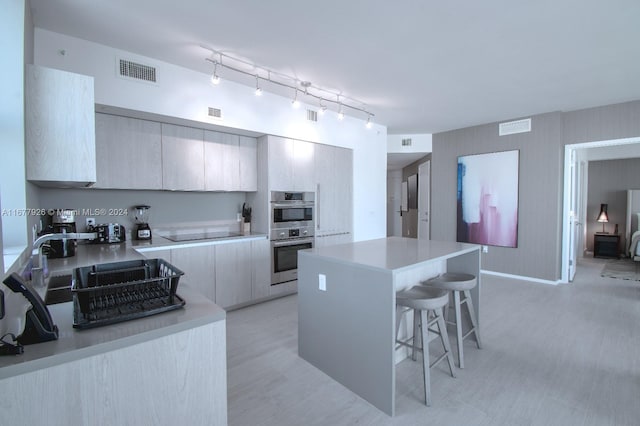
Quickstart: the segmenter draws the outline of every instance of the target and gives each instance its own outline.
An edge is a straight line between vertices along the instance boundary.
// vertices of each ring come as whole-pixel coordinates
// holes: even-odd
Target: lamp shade
[[[605,223],[609,222],[607,210],[608,206],[607,204],[601,204],[600,212],[597,218],[597,222]]]

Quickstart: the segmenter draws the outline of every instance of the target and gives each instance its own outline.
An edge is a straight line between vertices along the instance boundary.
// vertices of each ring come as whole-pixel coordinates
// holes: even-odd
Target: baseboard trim
[[[486,270],[481,270],[481,273],[484,274],[498,276],[517,280],[533,282],[540,283],[548,285],[557,285],[563,282],[560,280],[553,281],[530,277],[504,273]]]

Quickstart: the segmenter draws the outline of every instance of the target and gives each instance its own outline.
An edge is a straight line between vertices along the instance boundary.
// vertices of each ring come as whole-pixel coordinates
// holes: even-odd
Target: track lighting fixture
[[[369,129],[372,127],[371,119],[371,116],[370,115],[367,117],[366,128]]]
[[[367,110],[364,103],[332,91],[315,86],[310,82],[286,75],[257,65],[245,60],[235,58],[201,44],[204,49],[211,51],[215,59],[205,57],[206,61],[210,62],[215,66],[211,79],[213,84],[219,84],[220,79],[217,73],[218,66],[252,77],[256,79],[255,95],[260,96],[264,87],[260,87],[260,82],[283,87],[295,90],[292,107],[299,108],[301,102],[298,98],[298,91],[302,91],[303,100],[309,97],[319,101],[318,113],[323,116],[328,108],[327,103],[331,105],[331,109],[338,111],[338,119],[344,119],[344,108],[365,113],[367,117],[367,128],[371,125],[370,121],[374,114]],[[223,57],[227,59],[223,62]]]

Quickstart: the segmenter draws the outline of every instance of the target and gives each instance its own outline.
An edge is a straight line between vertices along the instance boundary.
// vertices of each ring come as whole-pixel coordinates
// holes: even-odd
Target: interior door
[[[430,239],[430,161],[427,161],[419,165],[418,170],[418,239]]]
[[[576,158],[576,150],[571,150],[570,178],[569,211],[568,223],[569,227],[569,260],[568,269],[569,267],[568,280],[573,281],[576,271],[576,266],[577,258],[579,229],[580,223],[578,220],[578,204],[580,189],[578,186],[579,181],[578,176],[578,164]]]

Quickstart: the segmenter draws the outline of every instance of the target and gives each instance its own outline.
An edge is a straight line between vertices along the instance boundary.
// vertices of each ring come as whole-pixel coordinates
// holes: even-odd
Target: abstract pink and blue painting
[[[462,156],[458,157],[457,172],[457,241],[487,245],[517,248],[518,224],[519,154],[519,150],[508,151]]]

